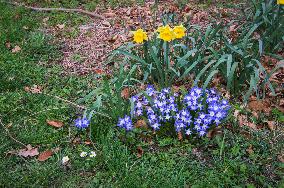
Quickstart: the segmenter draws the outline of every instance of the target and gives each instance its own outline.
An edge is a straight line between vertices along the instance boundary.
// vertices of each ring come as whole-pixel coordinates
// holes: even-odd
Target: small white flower
[[[92,158],[96,157],[96,153],[93,151],[91,151],[89,156]]]
[[[89,154],[86,152],[81,152],[80,155],[80,157],[85,157]]]
[[[65,164],[70,160],[68,156],[64,156],[62,159],[62,164]]]

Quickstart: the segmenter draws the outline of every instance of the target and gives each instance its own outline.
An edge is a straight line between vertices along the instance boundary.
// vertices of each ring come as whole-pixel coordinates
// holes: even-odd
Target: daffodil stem
[[[169,54],[169,43],[165,41],[164,44],[164,63],[166,67],[165,76],[165,86],[168,87],[168,75],[170,67]]]

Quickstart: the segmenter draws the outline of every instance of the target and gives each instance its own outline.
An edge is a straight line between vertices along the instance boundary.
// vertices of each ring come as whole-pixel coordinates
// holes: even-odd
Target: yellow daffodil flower
[[[284,5],[284,0],[277,0],[277,4],[281,4]]]
[[[163,27],[159,27],[157,31],[158,33],[159,31],[159,38],[163,40],[168,42],[174,39],[175,39],[175,32],[174,34],[172,27],[171,29],[169,25],[167,25]]]
[[[175,37],[178,39],[183,38],[185,35],[186,28],[182,25],[178,26],[175,26],[173,30],[175,34]]]
[[[132,31],[133,35],[133,41],[137,43],[143,43],[143,41],[147,41],[148,39],[147,33],[142,30],[144,29],[139,29],[136,31]]]

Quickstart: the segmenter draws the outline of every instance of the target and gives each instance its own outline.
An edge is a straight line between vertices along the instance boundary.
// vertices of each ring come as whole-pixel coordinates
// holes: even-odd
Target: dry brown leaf
[[[276,129],[276,125],[275,121],[267,121],[267,125],[270,130],[272,131]]]
[[[178,86],[172,86],[173,91],[176,93],[178,93],[180,91],[180,87]]]
[[[135,128],[147,128],[147,123],[142,119],[140,120],[139,120],[135,123],[134,127],[135,125]]]
[[[42,87],[37,85],[33,85],[32,87],[26,86],[25,85],[24,89],[26,92],[30,92],[34,94],[42,93]]]
[[[5,126],[7,129],[11,128],[13,124],[11,122]]]
[[[264,101],[260,101],[254,100],[256,101],[252,101],[248,103],[249,110],[250,109],[254,111],[262,111],[266,113],[270,113],[271,112],[271,108],[268,102]]]
[[[251,144],[247,150],[246,148],[247,153],[251,155],[251,154],[255,153],[254,152]]]
[[[117,14],[110,12],[107,13],[103,13],[103,16],[107,18],[113,17],[117,16],[115,15]]]
[[[59,128],[63,126],[63,122],[56,120],[48,120],[46,121],[48,125]]]
[[[243,130],[239,133],[242,135],[246,138],[249,139],[251,139],[251,134],[247,131]]]
[[[12,53],[17,53],[21,51],[21,47],[17,45],[18,46],[16,46],[12,49]]]
[[[141,158],[144,152],[142,147],[140,146],[138,146],[137,149],[137,157],[140,158]]]
[[[6,42],[5,44],[6,48],[10,49],[11,47],[11,43],[10,42]]]
[[[130,94],[129,92],[129,88],[124,88],[121,92],[121,97],[125,99],[128,99]]]
[[[43,22],[47,22],[49,19],[49,17],[45,17],[43,20]]]
[[[106,21],[104,21],[103,20],[102,25],[106,27],[110,27],[111,26],[110,22]]]
[[[41,162],[45,161],[53,155],[53,154],[52,150],[47,150],[41,153],[40,154],[38,157],[38,161],[42,161]]]
[[[180,142],[183,138],[182,132],[180,130],[178,133],[178,140],[180,140]]]
[[[98,68],[95,68],[94,71],[96,74],[102,74],[103,72],[103,70]]]
[[[251,122],[248,122],[246,125],[251,128],[255,130],[257,129],[257,125]]]
[[[238,118],[240,111],[239,110],[235,110],[233,114],[234,117],[237,118]]]
[[[257,129],[257,127],[254,123],[250,122],[248,122],[247,117],[244,115],[239,115],[238,118],[239,125],[240,127],[244,126],[244,125],[249,127],[255,130]]]
[[[92,143],[91,140],[86,140],[85,143],[86,145],[90,145]]]
[[[35,156],[39,154],[38,149],[39,148],[33,148],[29,143],[25,149],[21,149],[18,151],[18,155],[20,156],[27,157],[31,157]]]
[[[284,163],[284,156],[282,155],[278,155],[278,157],[277,157],[280,162],[283,163]]]
[[[63,28],[64,30],[65,24],[57,24],[57,26],[56,24],[57,28],[62,30]]]
[[[237,116],[240,128],[241,127],[243,126],[243,125],[247,123],[247,117],[243,115],[238,115],[240,116]]]
[[[222,134],[221,128],[219,127],[215,127],[217,128],[212,129],[207,133],[207,137],[209,138],[213,138],[214,136]]]
[[[254,117],[258,119],[259,117],[258,113],[254,111],[253,110],[252,114]]]
[[[280,99],[279,103],[279,107],[280,106],[284,107],[284,99]]]
[[[52,150],[53,153],[57,153],[60,149],[58,146],[57,148],[53,149]]]

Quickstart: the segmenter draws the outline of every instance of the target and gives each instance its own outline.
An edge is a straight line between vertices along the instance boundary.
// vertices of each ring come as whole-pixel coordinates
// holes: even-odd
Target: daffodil
[[[277,4],[281,4],[284,5],[284,0],[277,0]]]
[[[183,38],[185,35],[186,28],[182,25],[178,25],[180,26],[175,26],[173,30],[175,34],[175,37],[178,39]]]
[[[175,34],[172,28],[168,25],[162,27],[159,27],[157,30],[158,33],[159,31],[159,35],[158,37],[163,40],[168,42],[174,39],[175,39]]]
[[[135,31],[132,31],[133,35],[133,41],[137,43],[143,43],[143,42],[148,40],[148,37],[146,32],[142,29],[139,29]]]

